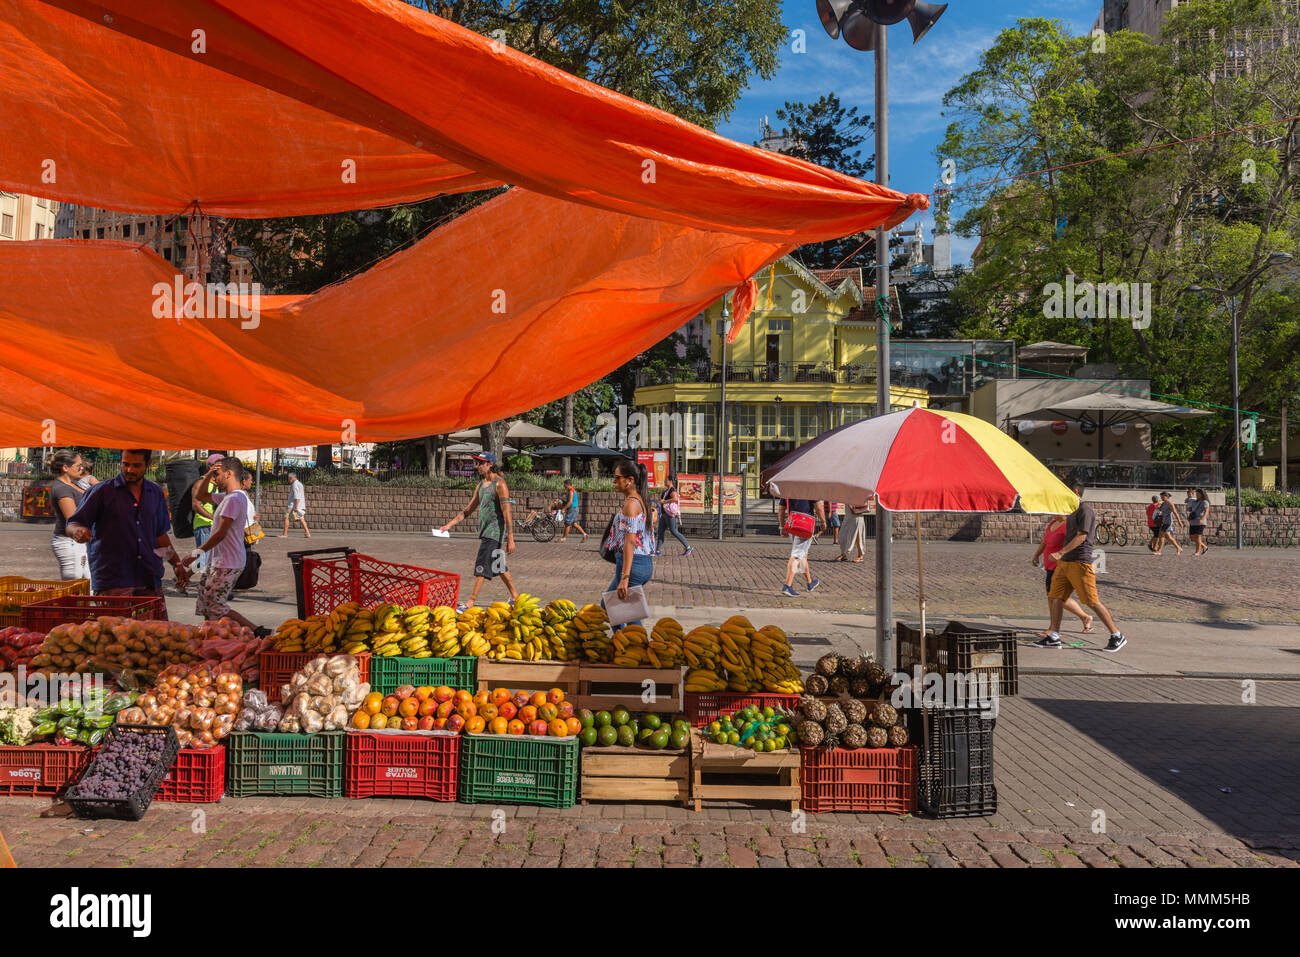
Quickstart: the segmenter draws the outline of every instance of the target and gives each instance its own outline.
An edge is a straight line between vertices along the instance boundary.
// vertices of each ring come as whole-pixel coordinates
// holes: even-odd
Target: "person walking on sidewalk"
[[[55,523],[51,540],[51,548],[59,568],[60,580],[89,579],[90,575],[87,547],[70,536],[67,531],[67,522],[80,506],[86,493],[79,480],[86,470],[81,455],[72,449],[60,449],[51,454],[46,466],[53,477],[50,487],[55,516]]]
[[[793,587],[795,575],[802,565],[807,591],[812,592],[819,584],[819,580],[811,575],[808,559],[808,555],[814,536],[825,529],[825,514],[820,501],[815,503],[809,500],[791,499],[782,501],[778,507],[778,514],[781,536],[791,538],[791,550],[787,565],[786,581],[780,593],[788,597],[798,597]]]
[[[658,546],[654,555],[660,555],[666,532],[676,538],[683,546],[683,556],[688,556],[693,552],[693,548],[684,537],[679,528],[680,510],[680,496],[677,490],[674,476],[667,476],[665,480],[665,487],[660,497],[660,511],[657,527],[657,539]]]
[[[305,519],[305,491],[304,486],[295,472],[290,472],[287,477],[289,484],[289,495],[284,523],[284,531],[280,537],[288,537],[291,519],[295,519],[300,523],[307,538],[312,537]]]
[[[206,556],[205,569],[198,583],[195,613],[202,621],[215,621],[227,616],[261,635],[267,633],[248,618],[230,608],[230,597],[247,561],[245,534],[252,505],[242,486],[246,471],[236,457],[224,457],[204,475],[205,483],[199,497],[204,503],[215,506],[212,530],[202,545],[183,560],[187,568]],[[218,492],[207,491],[208,483],[217,486]]]
[[[1203,488],[1196,488],[1193,493],[1195,497],[1188,507],[1188,516],[1189,538],[1196,548],[1194,557],[1204,554],[1209,548],[1204,539],[1204,532],[1208,520],[1210,504]]]
[[[474,607],[484,582],[500,575],[513,601],[519,594],[508,571],[507,556],[516,551],[508,486],[501,474],[496,471],[496,458],[494,453],[484,452],[474,457],[475,467],[480,480],[466,508],[454,518],[439,529],[446,533],[477,510],[479,545],[474,568],[475,579],[471,595],[465,607]]]
[[[580,544],[587,540],[588,534],[578,521],[579,517],[579,495],[576,490],[571,479],[567,478],[564,480],[563,507],[563,515],[564,529],[561,536],[561,542],[566,541],[569,530],[573,528],[583,535]]]
[[[1050,556],[1060,551],[1065,543],[1065,530],[1067,515],[1055,515],[1050,518],[1044,530],[1042,539],[1030,563],[1037,567],[1041,556],[1046,574],[1046,592],[1050,595],[1055,569],[1059,563]],[[1093,617],[1085,612],[1072,595],[1064,603],[1065,610],[1078,617],[1083,624],[1082,632],[1089,634],[1092,630]],[[1038,637],[1042,639],[1048,637],[1048,630],[1038,632]]]
[[[224,456],[220,453],[211,453],[206,460],[208,471],[193,483],[190,489],[192,520],[196,549],[201,548],[212,532],[213,518],[215,507],[211,500],[210,496],[219,490],[210,477],[212,468],[223,460]],[[193,576],[201,576],[207,566],[207,552],[189,567]],[[207,497],[200,498],[200,493],[207,493]]]
[[[1151,551],[1155,553],[1159,537],[1159,524],[1156,517],[1156,512],[1159,507],[1160,500],[1158,495],[1153,495],[1150,504],[1146,506],[1147,525],[1149,529],[1150,537],[1147,547]]]
[[[1095,571],[1093,567],[1093,546],[1095,539],[1096,516],[1090,505],[1083,501],[1083,487],[1077,484],[1073,489],[1079,500],[1079,507],[1067,517],[1064,532],[1065,541],[1059,550],[1047,554],[1049,558],[1057,563],[1049,593],[1051,620],[1048,634],[1032,644],[1038,647],[1060,649],[1062,645],[1059,633],[1065,602],[1077,590],[1080,602],[1095,611],[1110,632],[1109,643],[1101,650],[1111,653],[1117,652],[1127,644],[1127,639],[1117,628],[1107,608],[1101,603],[1096,586]]]
[[[841,555],[833,561],[860,563],[864,561],[865,519],[869,509],[868,505],[855,506],[846,504],[846,513],[837,535]],[[855,548],[858,554],[856,558],[849,558]]]
[[[620,600],[626,600],[628,589],[648,583],[653,577],[653,556],[656,550],[653,529],[648,523],[650,514],[647,502],[647,468],[642,464],[623,458],[615,468],[613,480],[614,490],[623,496],[623,504],[612,517],[602,548],[602,553],[612,554],[615,566],[613,579],[606,591],[616,591]],[[606,607],[602,597],[601,606]]]
[[[1173,521],[1177,521],[1180,526],[1184,523],[1172,501],[1170,493],[1162,492],[1160,496],[1161,500],[1155,514],[1158,525],[1158,533],[1154,554],[1161,554],[1166,541],[1174,546],[1177,550],[1177,554],[1182,555],[1183,549],[1171,533]]]

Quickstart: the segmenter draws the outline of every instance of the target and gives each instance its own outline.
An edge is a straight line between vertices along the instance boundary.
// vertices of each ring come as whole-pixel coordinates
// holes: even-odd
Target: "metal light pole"
[[[718,540],[723,541],[723,477],[725,473],[725,459],[727,443],[725,400],[727,369],[727,342],[731,325],[726,295],[724,294],[722,302],[722,322],[719,427],[718,452],[715,463],[718,468],[717,512],[718,522]]]
[[[816,0],[819,19],[831,39],[843,36],[848,45],[860,51],[875,51],[876,183],[888,186],[888,113],[886,27],[907,19],[916,44],[933,26],[949,5],[928,3],[923,0]],[[879,662],[888,669],[895,665],[892,600],[892,516],[876,502],[876,596],[877,654]],[[881,228],[876,232],[877,382],[877,416],[890,412],[889,259],[887,229]]]
[[[1238,354],[1239,348],[1239,296],[1261,275],[1270,267],[1285,265],[1293,260],[1292,253],[1276,252],[1269,255],[1266,261],[1227,290],[1193,284],[1186,287],[1186,291],[1211,293],[1223,298],[1229,311],[1232,332],[1230,362],[1234,427],[1233,445],[1234,453],[1235,517],[1235,549],[1240,550],[1243,546],[1242,532],[1243,512],[1240,469],[1241,465],[1241,423]]]

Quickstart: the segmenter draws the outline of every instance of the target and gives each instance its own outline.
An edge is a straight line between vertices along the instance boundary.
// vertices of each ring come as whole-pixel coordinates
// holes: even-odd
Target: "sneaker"
[[[1112,653],[1117,652],[1127,644],[1127,638],[1121,633],[1111,635],[1108,645],[1100,650]]]
[[[1055,649],[1063,648],[1063,644],[1058,635],[1049,634],[1030,644],[1035,647]]]
[[[811,582],[807,584],[807,589],[809,592],[813,591],[820,583],[818,578],[814,578]]]
[[[786,596],[791,597],[799,597],[791,585],[786,585],[782,587],[781,593]]]
[[[688,546],[685,552],[683,553],[683,557],[687,557],[691,555],[694,550],[694,546]]]

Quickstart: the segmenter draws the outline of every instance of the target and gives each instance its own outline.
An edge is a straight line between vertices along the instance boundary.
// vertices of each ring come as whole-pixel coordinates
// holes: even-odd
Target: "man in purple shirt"
[[[67,522],[67,533],[77,541],[89,544],[89,561],[92,591],[98,595],[162,596],[161,581],[164,570],[163,561],[154,550],[161,549],[176,572],[178,585],[183,586],[189,578],[169,539],[170,522],[164,493],[160,486],[143,478],[151,462],[152,449],[129,449],[122,452],[119,476],[94,486]]]

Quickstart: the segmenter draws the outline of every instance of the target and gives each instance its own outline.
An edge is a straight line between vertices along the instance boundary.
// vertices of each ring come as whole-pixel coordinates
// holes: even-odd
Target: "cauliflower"
[[[37,709],[29,707],[11,709],[0,709],[0,744],[25,745],[29,741],[35,726],[31,720]]]

